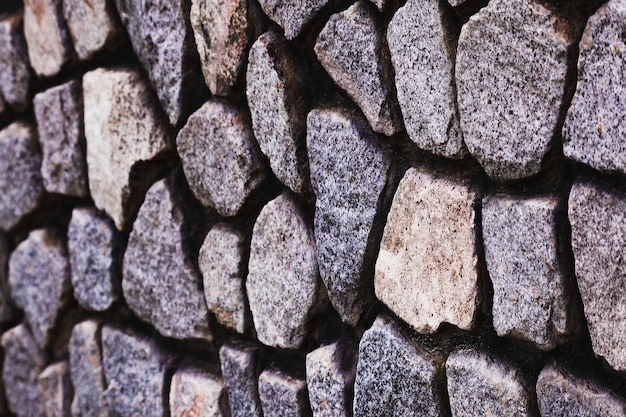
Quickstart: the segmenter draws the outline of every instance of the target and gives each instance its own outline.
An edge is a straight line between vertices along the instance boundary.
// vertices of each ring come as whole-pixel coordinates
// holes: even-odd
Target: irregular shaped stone
[[[0,165],[0,229],[9,230],[14,226],[26,215],[35,209],[40,197],[43,193],[44,189],[40,170],[42,158],[34,129],[28,125],[21,122],[15,122],[0,131],[0,161],[4,161]]]
[[[183,224],[182,199],[172,191],[172,184],[162,180],[154,184],[147,193],[143,204],[134,223],[123,259],[123,279],[122,283],[124,298],[129,306],[141,319],[150,323],[164,336],[182,339],[191,338],[211,339],[208,318],[208,311],[201,287],[201,279],[197,273],[190,255],[183,248]]]
[[[38,381],[43,391],[45,402],[45,415],[48,417],[65,417],[70,415],[70,407],[73,395],[72,386],[69,373],[69,369],[67,361],[63,361],[48,366],[38,377]]]
[[[577,182],[572,188],[569,198],[568,216],[571,225],[572,247],[575,264],[575,271],[593,348],[596,355],[603,356],[612,367],[618,370],[626,370],[626,300],[621,295],[623,289],[626,285],[626,266],[622,259],[626,246],[626,196],[620,193],[601,189],[599,184]]]
[[[127,229],[130,225],[132,218],[140,203],[140,198],[148,187],[135,179],[146,172],[145,162],[153,160],[169,148],[169,133],[154,103],[149,89],[136,70],[120,69],[109,70],[97,69],[86,73],[83,77],[84,116],[89,185],[90,192],[96,206],[107,213],[115,222],[118,229]]]
[[[276,369],[266,369],[259,375],[259,394],[264,416],[283,417],[310,416],[311,413],[307,393],[306,381],[295,376],[289,375]]]
[[[298,348],[304,340],[308,330],[310,318],[321,303],[321,286],[316,259],[315,243],[313,233],[307,225],[298,206],[287,193],[283,193],[265,206],[257,218],[253,231],[250,253],[248,277],[246,283],[247,294],[257,334],[258,340],[267,345],[282,348]]]
[[[78,324],[73,328],[68,347],[69,352],[70,372],[71,380],[74,387],[74,397],[71,407],[71,416],[76,417],[108,417],[109,415],[104,399],[105,384],[102,366],[102,355],[99,338],[100,334],[100,327],[97,321],[89,320]]]
[[[374,243],[368,240],[373,227],[377,227],[374,221],[378,210],[380,197],[384,190],[392,159],[383,150],[366,124],[361,118],[335,110],[314,110],[309,113],[307,124],[307,138],[311,170],[311,182],[316,195],[315,232],[320,273],[326,287],[330,300],[344,322],[355,325],[365,309],[373,299],[367,259],[374,257],[373,250]]]
[[[103,368],[108,385],[104,395],[106,404],[112,414],[122,416],[164,417],[169,414],[164,409],[165,400],[161,397],[165,391],[166,375],[171,367],[168,358],[152,340],[121,331],[108,326],[103,326],[102,334]]]
[[[65,64],[70,60],[73,50],[69,32],[63,17],[62,0],[24,0],[24,34],[28,48],[29,59],[33,69],[41,77],[51,77],[57,75]]]
[[[192,192],[203,205],[213,207],[223,216],[234,216],[244,204],[246,199],[265,179],[265,170],[261,154],[257,147],[252,130],[245,121],[242,113],[224,102],[212,99],[190,116],[185,126],[180,131],[176,140],[177,148],[180,155],[184,172]]]
[[[29,89],[31,77],[27,46],[22,29],[23,16],[21,12],[20,13],[0,19],[0,92],[6,102],[11,106],[19,110],[24,110],[29,104]]]
[[[0,229],[0,324],[10,323],[15,316],[13,304],[10,294],[8,283],[8,264],[10,253],[9,242],[6,234]],[[2,410],[2,402],[0,397],[0,413]]]
[[[361,0],[343,12],[332,15],[318,36],[314,49],[319,61],[340,88],[344,89],[362,110],[374,131],[390,136],[403,128],[393,89],[392,73],[385,56],[382,43],[384,29],[380,27],[378,18],[368,6],[365,1]]]
[[[531,397],[532,389],[527,379],[512,365],[497,359],[488,354],[472,350],[461,350],[451,353],[446,362],[446,375],[449,399],[452,415],[456,417],[499,416],[534,416]]]
[[[403,320],[421,333],[434,333],[442,323],[447,322],[466,330],[471,328],[478,301],[478,275],[476,245],[475,204],[478,196],[466,180],[456,181],[410,168],[401,180],[393,200],[384,231],[375,270],[375,295]]]
[[[38,376],[44,369],[47,359],[44,353],[40,351],[36,343],[26,325],[22,324],[2,334],[1,343],[4,354],[4,360],[2,372],[2,378],[9,408],[18,417],[44,417],[45,415],[43,391],[37,380]]]
[[[247,269],[247,253],[245,236],[233,227],[225,223],[214,225],[207,235],[200,250],[198,262],[203,278],[204,294],[209,310],[214,313],[220,323],[240,333],[244,332],[249,324],[249,319],[246,313],[246,297],[244,285]]]
[[[72,217],[68,229],[68,245],[71,269],[71,278],[75,297],[79,304],[88,310],[99,311],[106,311],[119,297],[119,287],[121,280],[121,262],[122,254],[120,238],[112,221],[104,215],[91,208],[76,208],[72,213]]]
[[[51,88],[36,95],[33,101],[39,136],[43,157],[41,169],[44,185],[47,191],[81,197],[87,196],[89,192],[87,183],[85,154],[84,154],[83,107],[80,82],[74,80],[56,87]]]
[[[598,386],[594,383],[574,377],[558,369],[553,365],[547,365],[539,375],[536,389],[539,408],[543,416],[613,417],[624,416],[626,412],[626,403],[612,394],[608,389]]]
[[[263,417],[262,409],[258,393],[258,372],[261,352],[259,347],[247,342],[228,340],[221,347],[219,353],[223,378],[228,394],[230,409],[232,417]]]
[[[80,60],[87,60],[92,58],[100,52],[110,50],[116,47],[123,40],[123,32],[115,15],[115,9],[113,4],[113,0],[92,0],[88,1],[78,0],[63,0],[63,11],[75,49]]]
[[[369,330],[364,333],[359,346],[359,357],[355,384],[354,417],[389,416],[403,417],[416,415],[430,417],[444,415],[440,383],[441,377],[438,370],[439,358],[428,353],[420,346],[403,335],[397,326],[387,319],[379,316]]]
[[[187,364],[175,372],[172,378],[169,394],[169,399],[170,413],[171,417],[215,417],[230,416],[228,412],[228,401],[223,381],[220,377],[214,375],[209,371],[198,365]]]
[[[465,156],[466,152],[457,109],[454,71],[456,55],[456,43],[457,35],[455,27],[451,22],[451,17],[441,3],[435,0],[422,1],[410,0],[398,10],[389,24],[387,38],[394,68],[398,100],[409,138],[421,148],[446,157],[459,158]]]
[[[557,219],[558,201],[551,197],[529,198],[524,199],[499,195],[483,200],[482,219],[483,242],[487,267],[493,286],[493,326],[499,336],[510,336],[530,341],[536,344],[540,349],[549,350],[554,348],[570,330],[571,324],[567,312],[568,299],[566,295],[566,280],[560,263],[557,230]]]
[[[563,152],[567,157],[604,171],[617,171],[626,172],[626,146],[622,139],[626,133],[626,121],[616,115],[626,113],[626,106],[622,99],[626,93],[626,64],[623,58],[623,53],[626,49],[626,39],[622,36],[626,28],[626,3],[622,0],[613,0],[604,4],[589,19],[579,44],[578,75],[575,93],[568,111],[563,129]]]
[[[22,309],[31,328],[35,339],[42,348],[50,343],[55,334],[53,329],[59,317],[59,313],[71,299],[70,268],[64,243],[49,229],[39,229],[31,232],[26,240],[19,244],[12,254],[9,263],[9,284],[12,297],[17,306]]]
[[[251,48],[248,60],[246,94],[252,117],[252,125],[261,150],[268,158],[272,169],[279,180],[293,191],[299,193],[310,190],[308,162],[306,152],[306,114],[307,110],[306,95],[307,91],[304,76],[299,66],[298,58],[292,53],[286,40],[275,32],[266,32],[258,38]]]
[[[280,25],[284,30],[285,37],[290,40],[299,35],[305,25],[310,22],[317,13],[327,4],[329,0],[304,0],[296,2],[283,0],[260,0],[259,2],[264,12],[274,21]]]
[[[192,0],[190,19],[201,64],[205,83],[214,95],[225,96],[229,94],[236,81],[243,66],[246,50],[249,40],[247,13],[247,0]]]
[[[469,151],[479,162],[491,178],[497,181],[513,180],[528,177],[540,171],[543,157],[549,149],[558,118],[566,81],[567,67],[567,52],[571,42],[564,34],[557,31],[557,17],[542,5],[533,1],[512,2],[505,0],[495,0],[471,17],[462,28],[458,44],[456,75],[458,94],[458,106],[464,139]]]

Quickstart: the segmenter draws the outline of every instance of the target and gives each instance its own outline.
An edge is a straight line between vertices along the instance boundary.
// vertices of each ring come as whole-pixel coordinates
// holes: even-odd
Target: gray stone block
[[[187,363],[177,370],[172,377],[169,393],[169,399],[170,413],[171,417],[230,417],[228,409],[228,401],[226,392],[222,378],[213,374],[207,369],[199,365]]]
[[[31,78],[30,65],[26,43],[23,33],[23,14],[20,12],[11,16],[0,18],[0,92],[7,104],[19,110],[24,110],[29,104],[29,91]]]
[[[38,380],[44,395],[45,411],[46,417],[68,417],[70,414],[70,407],[73,395],[72,384],[70,379],[69,368],[67,361],[62,361],[50,365],[39,375]]]
[[[385,187],[392,160],[380,145],[363,119],[339,110],[317,110],[310,111],[307,122],[307,139],[310,161],[312,186],[317,197],[315,215],[315,233],[320,273],[326,287],[330,300],[344,322],[354,325],[358,322],[361,315],[374,298],[371,289],[371,279],[364,268],[367,258],[372,256],[372,244],[369,240],[381,197]]]
[[[384,29],[380,27],[378,17],[365,1],[361,0],[343,12],[332,15],[318,36],[314,49],[319,61],[340,88],[346,91],[361,109],[374,130],[389,136],[400,131],[402,127],[400,114],[393,89],[393,76],[383,50]]]
[[[285,37],[290,40],[298,36],[306,24],[310,22],[313,18],[330,0],[304,0],[295,2],[288,0],[260,0],[259,2],[263,10],[270,18],[281,26],[284,30]]]
[[[63,11],[75,49],[80,60],[87,60],[92,58],[100,52],[111,50],[117,46],[123,38],[122,31],[116,16],[113,0],[92,0],[88,1],[80,0],[63,0]]]
[[[290,375],[275,369],[266,369],[259,375],[259,394],[264,416],[281,417],[306,417],[311,416],[307,391],[306,381],[295,376]]]
[[[261,351],[259,347],[253,344],[245,342],[228,340],[221,347],[219,353],[223,378],[228,394],[231,416],[234,417],[263,417],[263,414],[258,392],[258,377]]]

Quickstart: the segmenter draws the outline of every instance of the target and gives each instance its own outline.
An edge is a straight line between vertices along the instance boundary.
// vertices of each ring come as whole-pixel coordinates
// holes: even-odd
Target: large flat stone
[[[270,18],[281,26],[284,30],[285,37],[290,40],[299,35],[305,25],[311,21],[314,17],[330,0],[304,0],[300,1],[278,0],[260,0],[260,4],[263,10]]]
[[[258,377],[260,362],[261,350],[259,346],[246,342],[231,340],[227,340],[220,349],[219,354],[223,378],[228,394],[230,409],[232,417],[262,417],[263,414],[258,392]]]
[[[61,361],[50,365],[38,376],[38,380],[44,395],[44,405],[46,417],[66,417],[70,415],[70,407],[73,395],[73,390],[69,372],[69,366],[67,361]]]
[[[123,40],[122,29],[116,16],[113,0],[63,0],[63,11],[75,49],[80,60],[87,60],[92,58],[101,52],[111,50],[119,44]]]
[[[29,104],[29,92],[31,76],[30,65],[26,43],[23,33],[23,14],[20,12],[16,14],[0,19],[0,92],[6,102],[11,106],[19,110],[24,110]]]
[[[170,413],[171,417],[230,417],[228,410],[228,401],[226,392],[222,378],[212,373],[200,364],[186,363],[173,374],[169,392],[169,399]]]
[[[263,410],[264,416],[281,417],[307,417],[311,415],[305,380],[276,369],[266,369],[259,375],[259,394]]]

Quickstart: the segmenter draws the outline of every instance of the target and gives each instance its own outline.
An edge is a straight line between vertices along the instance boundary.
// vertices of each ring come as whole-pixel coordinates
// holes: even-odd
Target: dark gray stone
[[[263,414],[258,392],[258,373],[260,357],[261,352],[259,347],[250,343],[230,340],[222,345],[219,352],[222,373],[228,394],[230,409],[232,417],[262,417]]]
[[[310,22],[313,18],[330,0],[304,0],[300,1],[280,0],[259,0],[263,10],[269,17],[280,25],[284,30],[285,37],[290,40],[298,36],[305,25]]]
[[[0,92],[7,104],[19,110],[24,110],[29,104],[29,90],[31,77],[27,46],[23,34],[22,28],[23,16],[21,12],[20,13],[0,19]]]
[[[275,369],[265,369],[259,376],[259,394],[264,416],[281,417],[300,417],[311,416],[311,412],[307,392],[306,381],[297,377],[290,375]]]
[[[38,381],[43,391],[45,402],[45,413],[46,417],[68,417],[70,414],[70,408],[73,395],[72,384],[70,379],[69,368],[67,361],[63,361],[48,366],[38,377]]]
[[[123,32],[115,15],[115,9],[113,4],[113,0],[63,0],[63,12],[79,59],[84,60],[90,59],[100,52],[111,50],[119,44],[123,38]]]
[[[10,294],[8,282],[8,264],[10,253],[8,238],[6,234],[0,229],[0,324],[8,323],[14,318],[16,314]],[[2,409],[0,405],[0,413]]]
[[[186,363],[173,374],[169,392],[170,417],[230,417],[228,409],[228,401],[226,392],[222,378],[214,374],[203,366],[190,363]]]

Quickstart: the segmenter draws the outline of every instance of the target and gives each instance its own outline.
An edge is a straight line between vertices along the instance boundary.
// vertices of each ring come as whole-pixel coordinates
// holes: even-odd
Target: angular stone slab
[[[10,250],[8,238],[4,232],[0,230],[0,324],[4,324],[12,321],[16,314],[10,294],[8,282],[8,263],[10,254]],[[0,398],[0,412],[2,411],[1,400]]]
[[[128,229],[133,216],[138,207],[140,197],[147,188],[147,184],[137,184],[130,179],[141,175],[139,163],[152,160],[170,147],[169,133],[152,98],[149,88],[136,70],[122,69],[96,69],[85,74],[83,78],[84,116],[89,185],[90,192],[96,206],[107,213],[115,222],[118,229]]]
[[[308,161],[306,151],[306,119],[307,105],[305,97],[307,93],[306,82],[298,59],[290,49],[288,42],[280,35],[272,31],[262,34],[253,45],[249,54],[246,80],[247,84],[246,94],[252,117],[252,126],[262,152],[268,157],[272,169],[279,180],[293,191],[299,193],[310,190]]]
[[[23,13],[19,13],[0,20],[0,92],[6,102],[11,106],[19,110],[24,110],[29,104],[29,92],[31,77],[30,63],[25,39],[23,33]]]
[[[246,49],[249,42],[249,26],[247,18],[247,0],[192,0],[190,18],[195,40],[200,58],[204,80],[213,95],[224,96],[229,94],[238,77],[244,64]]]
[[[164,336],[182,339],[191,338],[211,339],[207,306],[201,288],[200,279],[190,257],[183,249],[183,222],[182,201],[172,190],[172,184],[163,179],[154,184],[148,192],[130,234],[123,261],[123,279],[122,283],[124,298],[131,309],[143,320],[151,324]]]
[[[113,0],[92,0],[88,1],[80,0],[63,0],[63,11],[76,52],[80,60],[89,60],[101,52],[111,50],[119,44],[122,39],[122,29],[115,15],[115,9],[113,4]]]
[[[265,179],[265,171],[261,152],[258,149],[252,130],[246,122],[242,113],[227,103],[217,100],[211,100],[190,116],[185,126],[180,131],[176,139],[177,148],[181,158],[184,172],[192,192],[203,205],[213,207],[223,216],[234,216],[244,204],[246,199]]]
[[[311,414],[307,392],[306,381],[295,376],[289,375],[281,371],[274,369],[266,369],[259,375],[259,394],[264,416],[283,417],[300,416],[304,417],[312,415]]]
[[[40,169],[42,160],[34,128],[21,122],[15,122],[0,131],[0,158],[3,162],[0,166],[0,229],[9,230],[14,226],[26,215],[34,210],[44,190]]]
[[[499,336],[509,336],[534,342],[541,350],[550,350],[564,340],[564,336],[571,328],[567,307],[570,302],[567,296],[566,280],[559,258],[559,250],[557,231],[557,218],[558,202],[555,197],[520,198],[497,195],[483,200],[482,219],[483,242],[487,267],[493,286],[493,326]]]
[[[379,26],[379,20],[365,0],[361,0],[343,12],[332,15],[318,36],[314,49],[319,61],[340,88],[344,89],[362,110],[374,130],[389,136],[403,129],[401,119],[393,89],[393,77],[383,51],[382,41],[385,30]]]
[[[517,368],[486,353],[473,350],[462,350],[451,353],[446,362],[446,375],[449,399],[452,415],[456,417],[503,416],[529,417],[534,415],[531,396],[533,395],[532,385],[520,372]]]
[[[220,349],[219,354],[223,378],[228,394],[230,409],[232,417],[262,417],[263,414],[258,392],[258,379],[261,351],[259,346],[247,342],[227,340]]]
[[[44,394],[45,404],[45,415],[48,417],[65,417],[70,415],[70,408],[73,395],[72,385],[70,378],[68,361],[61,361],[48,366],[38,377],[38,381]]]
[[[169,399],[170,413],[171,417],[230,417],[228,410],[228,399],[222,378],[213,374],[202,366],[190,364],[186,364],[175,372],[172,378],[169,394]]]
[[[22,309],[31,328],[34,338],[42,348],[50,343],[55,335],[53,329],[59,317],[59,313],[71,299],[70,267],[64,243],[49,229],[39,229],[31,232],[26,240],[19,244],[12,254],[9,263],[9,285],[12,297],[17,306]]]
[[[56,87],[51,88],[35,96],[33,102],[43,157],[41,169],[44,184],[46,191],[80,197],[88,196],[87,172],[86,161],[84,151],[83,109],[81,83],[74,80]]]
[[[543,157],[548,150],[556,126],[565,86],[567,70],[567,51],[571,42],[564,34],[556,32],[557,18],[553,13],[534,1],[513,2],[506,0],[497,0],[491,2],[472,17],[462,28],[458,44],[456,75],[458,94],[458,106],[464,139],[469,151],[480,163],[491,178],[497,181],[515,180],[528,177],[540,171]]]
[[[274,21],[280,25],[284,30],[285,37],[290,40],[299,35],[305,25],[311,21],[314,17],[330,0],[304,0],[295,2],[287,0],[260,0],[259,2],[264,12]]]
[[[391,164],[391,159],[378,143],[363,119],[339,110],[314,110],[309,113],[307,124],[307,141],[310,161],[312,186],[317,197],[315,215],[315,233],[320,273],[329,295],[330,300],[344,322],[354,325],[372,300],[371,277],[367,276],[366,259],[374,256],[369,238],[372,228],[377,226],[374,222],[381,194],[385,190],[386,180]]]
[[[298,348],[304,340],[308,331],[310,319],[321,302],[321,283],[318,272],[314,235],[305,222],[301,210],[289,194],[283,193],[265,206],[257,218],[253,231],[250,253],[248,277],[246,283],[247,294],[257,334],[258,340],[267,345],[282,348]]]
[[[354,417],[391,416],[403,417],[414,416],[437,417],[443,415],[444,411],[443,407],[438,366],[440,359],[428,353],[421,347],[401,333],[398,327],[386,318],[379,316],[369,330],[365,332],[360,342],[355,386]]]
[[[422,1],[410,0],[398,10],[389,24],[387,32],[387,39],[395,72],[395,81],[399,103],[409,138],[421,148],[446,157],[461,158],[467,153],[463,140],[457,108],[454,70],[455,66],[457,33],[447,12],[437,0]]]
[[[403,320],[420,332],[427,333],[435,332],[443,322],[447,322],[466,330],[471,328],[478,301],[478,277],[476,244],[475,205],[478,196],[466,180],[458,181],[410,168],[401,180],[393,200],[384,231],[375,270],[375,295]]]
[[[623,51],[626,51],[626,41],[623,36],[626,26],[626,3],[622,0],[612,0],[600,7],[597,12],[590,17],[579,44],[578,73],[576,91],[566,117],[563,129],[563,152],[567,157],[586,164],[603,171],[617,171],[626,172],[626,145],[622,139],[626,134],[626,122],[623,117],[615,116],[626,113],[626,103],[622,102],[626,91],[626,63],[623,58]]]

